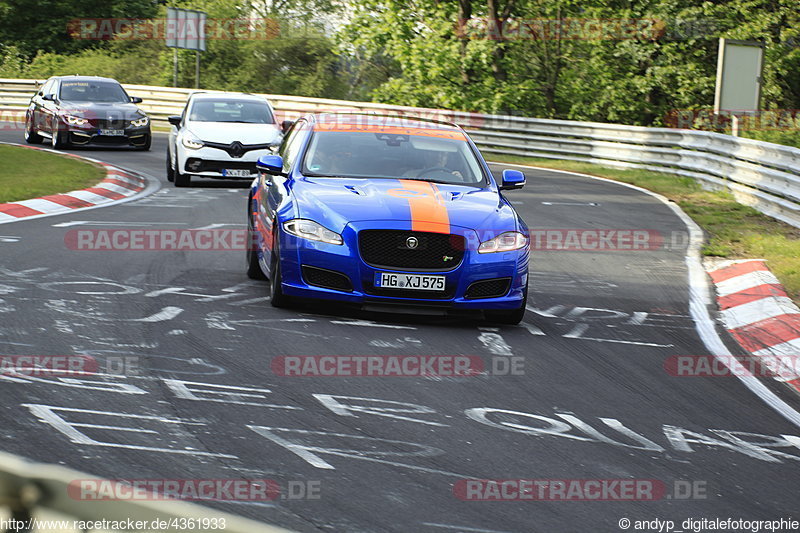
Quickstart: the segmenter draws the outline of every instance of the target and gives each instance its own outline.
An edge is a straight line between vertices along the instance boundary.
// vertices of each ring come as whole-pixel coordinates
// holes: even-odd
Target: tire
[[[61,149],[68,147],[68,143],[66,137],[63,133],[59,131],[58,126],[56,126],[53,130],[51,134],[52,135],[51,142],[51,147],[56,150]]]
[[[279,242],[279,236],[277,226],[273,232],[273,247],[271,257],[270,282],[271,292],[271,306],[278,308],[284,308],[290,305],[290,298],[283,293],[281,285],[282,281]]]
[[[175,177],[175,173],[174,169],[172,165],[170,149],[167,150],[166,165],[166,177],[168,182],[174,182]]]
[[[256,240],[252,237],[255,230],[253,226],[252,217],[248,212],[248,237],[246,253],[247,276],[251,279],[258,280],[266,280],[267,278],[260,266],[257,251],[253,249]],[[248,201],[248,206],[251,204]]]
[[[152,135],[148,133],[145,143],[141,146],[137,146],[136,149],[140,151],[149,151],[151,147],[152,139]]]
[[[487,321],[507,325],[516,325],[520,323],[524,317],[526,309],[528,293],[527,284],[523,291],[523,299],[519,308],[511,310],[485,310],[484,314]]]
[[[33,116],[31,116],[29,121],[26,119],[26,125],[24,135],[26,143],[31,144],[40,144],[43,139],[40,135],[33,130]]]
[[[191,176],[187,174],[182,174],[176,169],[174,169],[174,183],[175,187],[189,187],[191,184]]]

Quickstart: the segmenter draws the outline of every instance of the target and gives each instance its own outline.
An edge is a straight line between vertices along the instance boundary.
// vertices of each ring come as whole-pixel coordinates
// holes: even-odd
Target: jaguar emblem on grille
[[[411,236],[406,239],[406,247],[409,249],[416,249],[418,246],[419,242],[417,238],[412,236]]]
[[[454,259],[454,257],[450,256],[444,255],[442,260],[445,262],[450,261]]]

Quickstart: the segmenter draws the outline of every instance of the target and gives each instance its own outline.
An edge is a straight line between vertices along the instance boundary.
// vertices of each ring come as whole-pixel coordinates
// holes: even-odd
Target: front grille
[[[127,136],[105,136],[97,135],[92,138],[93,143],[101,144],[116,145],[129,144],[130,140]]]
[[[247,170],[252,174],[256,173],[256,162],[230,161],[221,161],[203,160],[196,158],[189,158],[186,163],[186,168],[194,172],[203,172],[207,171],[216,172],[220,172],[224,169],[242,169]]]
[[[409,271],[446,271],[453,270],[462,262],[464,254],[464,237],[459,235],[399,230],[364,230],[359,233],[359,249],[362,259],[372,267],[400,269]],[[416,239],[416,247],[409,247],[409,239]]]
[[[122,119],[94,119],[89,122],[91,125],[101,129],[125,129],[130,125],[130,121]]]
[[[496,278],[475,282],[470,285],[466,291],[465,298],[469,299],[490,298],[503,296],[508,292],[512,278]]]
[[[351,292],[353,289],[351,281],[347,275],[338,272],[311,266],[303,265],[302,270],[303,277],[306,283],[310,285],[347,292]]]

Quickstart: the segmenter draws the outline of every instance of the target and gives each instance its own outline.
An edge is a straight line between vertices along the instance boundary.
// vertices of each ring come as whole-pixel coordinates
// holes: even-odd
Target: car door
[[[54,82],[52,78],[46,81],[39,89],[37,93],[33,98],[31,102],[31,121],[33,130],[47,130],[45,123],[46,117],[44,109],[45,100],[43,100],[43,96],[48,93]]]
[[[259,209],[258,216],[261,227],[267,228],[271,231],[274,225],[278,210],[288,199],[288,191],[286,185],[288,177],[277,175],[263,178],[262,185],[259,189],[259,197],[258,201]],[[307,120],[299,119],[287,134],[279,150],[279,154],[283,159],[284,164],[283,169],[284,174],[288,174],[296,163],[305,139],[308,128]],[[271,252],[272,242],[266,238],[265,246]]]
[[[191,97],[187,102],[181,114],[181,123],[180,127],[171,125],[168,140],[169,152],[171,160],[171,164],[177,169],[177,145],[178,147],[180,129],[184,128],[186,125],[187,110],[192,101]]]
[[[41,119],[41,129],[49,134],[57,127],[58,99],[58,94],[59,84],[57,79],[52,79],[44,86],[44,93],[42,97],[42,104],[40,109]],[[52,96],[52,100],[45,99],[48,95]]]

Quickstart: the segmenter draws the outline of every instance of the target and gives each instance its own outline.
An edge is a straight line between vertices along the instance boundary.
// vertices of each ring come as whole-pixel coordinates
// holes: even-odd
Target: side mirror
[[[47,94],[42,97],[43,100],[48,101],[53,101],[53,103],[56,99],[54,94]]]
[[[501,190],[510,190],[522,188],[526,182],[526,178],[523,172],[517,170],[505,169],[502,173],[502,183],[500,187]]]
[[[281,124],[281,129],[284,133],[290,129],[294,123],[296,121],[290,120],[283,120]]]
[[[142,103],[143,99],[140,97],[132,96],[134,97],[130,97],[131,104],[132,103],[137,104]]]
[[[282,175],[283,162],[282,157],[277,155],[264,155],[259,158],[256,164],[256,168],[260,171],[262,171],[272,175]]]
[[[172,125],[180,128],[182,117],[178,115],[172,115],[174,116],[169,116],[167,120]]]

